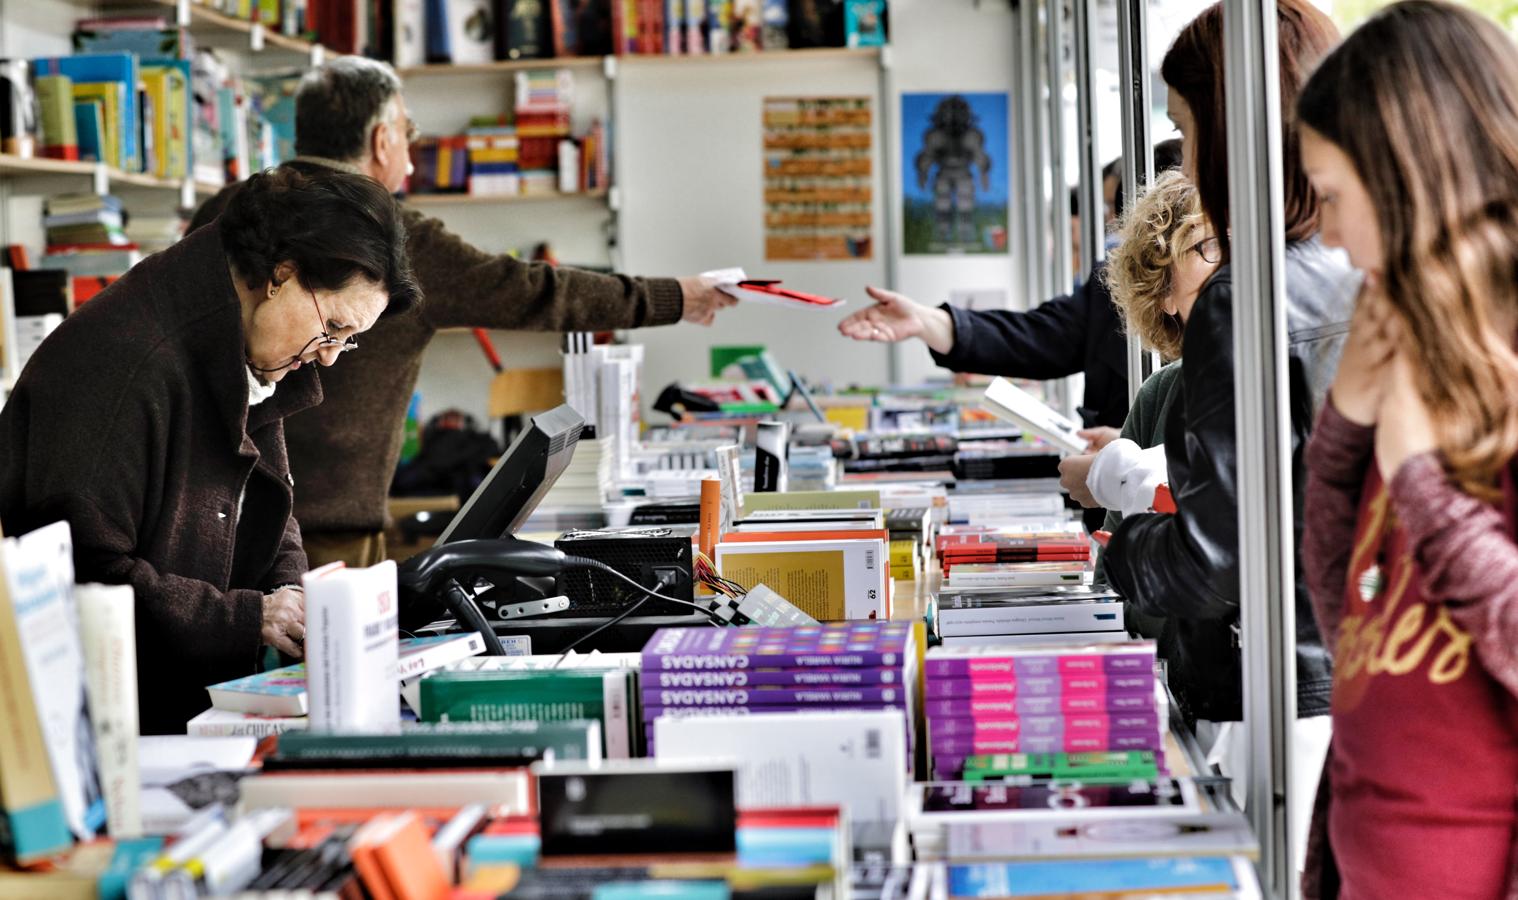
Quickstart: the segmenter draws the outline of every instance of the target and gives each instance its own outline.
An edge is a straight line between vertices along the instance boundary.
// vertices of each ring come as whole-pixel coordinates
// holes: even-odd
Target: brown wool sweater
[[[551,266],[483,252],[448,230],[441,221],[407,208],[408,254],[425,300],[416,314],[383,318],[359,339],[359,348],[320,373],[325,400],[319,408],[291,418],[285,426],[291,466],[296,482],[296,517],[304,532],[377,531],[385,527],[388,490],[400,455],[406,411],[419,376],[424,350],[440,328],[471,327],[534,331],[593,331],[666,325],[680,321],[683,311],[682,289],[674,279],[641,279]],[[341,163],[302,157],[301,161],[358,171]],[[234,186],[207,203],[217,208]]]

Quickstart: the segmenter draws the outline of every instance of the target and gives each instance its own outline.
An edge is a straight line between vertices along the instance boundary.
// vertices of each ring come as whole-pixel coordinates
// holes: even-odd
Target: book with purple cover
[[[969,699],[1003,700],[1019,697],[1106,696],[1118,694],[1146,694],[1154,691],[1155,678],[1152,672],[1116,676],[1092,675],[1005,677],[982,676],[976,679],[935,676],[927,679],[924,691],[927,698],[933,700]]]
[[[903,674],[900,668],[882,668],[747,670],[676,671],[647,672],[642,676],[643,689],[708,688],[736,688],[765,685],[809,687],[902,685]]]
[[[862,709],[899,710],[907,712],[906,704],[899,702],[895,703],[878,702],[872,703],[837,704],[829,703],[788,703],[740,706],[643,706],[643,716],[645,723],[651,723],[660,716],[683,717],[717,715],[752,715],[782,712],[830,711],[853,711]]]
[[[904,665],[911,651],[911,624],[869,621],[847,622],[789,628],[755,627],[719,629],[705,628],[671,628],[658,630],[643,649],[643,672],[647,675],[668,671],[742,670],[765,668],[838,668],[891,667]]]
[[[1074,713],[1092,713],[1122,711],[1153,711],[1156,702],[1153,685],[1146,691],[1118,694],[1043,695],[932,699],[925,702],[925,714],[929,717],[964,718],[1001,718],[1018,715],[1044,715]]]
[[[671,689],[645,688],[641,695],[645,704],[663,707],[680,706],[741,706],[783,704],[861,704],[905,702],[905,691],[899,687],[827,687],[817,688],[758,687],[754,688],[690,688]]]
[[[1105,752],[1125,750],[1161,750],[1163,742],[1160,733],[1157,729],[1099,734],[1088,733],[1043,735],[1016,735],[992,738],[954,736],[932,737],[929,746],[934,756],[962,757],[976,754],[1066,752]]]
[[[998,647],[939,647],[927,656],[925,673],[929,677],[972,677],[980,675],[1032,676],[1092,674],[1135,674],[1153,671],[1156,647],[1152,641],[1132,641],[1118,644],[1095,644],[1076,647],[1052,646],[1029,646],[1025,648]]]
[[[929,720],[929,730],[933,736],[1030,735],[1091,733],[1096,734],[1129,731],[1158,731],[1160,718],[1154,712],[1133,714],[1116,714],[1025,716],[991,720],[964,718],[934,718]]]

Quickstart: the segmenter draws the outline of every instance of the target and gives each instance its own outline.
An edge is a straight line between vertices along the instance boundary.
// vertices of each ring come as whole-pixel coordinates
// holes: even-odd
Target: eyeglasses
[[[1192,246],[1190,250],[1197,253],[1204,261],[1210,264],[1217,264],[1221,262],[1221,246],[1218,237],[1214,236],[1203,239]]]
[[[415,121],[406,115],[403,119],[405,137],[408,143],[413,143],[417,142],[421,135],[419,127]]]
[[[345,339],[339,339],[331,335],[326,329],[327,320],[321,310],[318,302],[313,292],[308,289],[308,293],[318,314],[320,327],[319,335],[306,343],[297,358],[303,356],[312,343],[316,343],[316,349],[318,353],[334,349],[339,353],[358,348],[356,336],[350,336]]]

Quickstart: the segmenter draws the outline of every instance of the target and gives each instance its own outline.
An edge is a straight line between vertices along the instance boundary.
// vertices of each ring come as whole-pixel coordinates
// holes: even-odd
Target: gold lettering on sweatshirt
[[[1352,709],[1361,701],[1369,679],[1378,676],[1405,676],[1429,662],[1426,676],[1432,685],[1445,685],[1457,680],[1469,670],[1473,638],[1454,622],[1445,605],[1419,602],[1403,607],[1403,601],[1415,574],[1412,556],[1404,552],[1391,562],[1380,593],[1367,601],[1360,601],[1357,594],[1347,599],[1349,610],[1342,623],[1335,649],[1336,707]],[[1369,520],[1365,535],[1355,546],[1348,575],[1352,585],[1366,569],[1377,547],[1395,524],[1395,516],[1389,513],[1387,495],[1383,488],[1368,506]]]

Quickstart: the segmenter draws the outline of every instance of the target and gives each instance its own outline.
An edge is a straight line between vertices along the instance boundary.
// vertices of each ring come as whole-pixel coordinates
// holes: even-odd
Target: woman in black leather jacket
[[[1169,666],[1169,681],[1188,719],[1224,723],[1242,719],[1239,640],[1238,516],[1233,347],[1233,284],[1228,239],[1230,225],[1223,75],[1223,26],[1220,6],[1212,6],[1185,28],[1166,56],[1161,72],[1169,87],[1170,115],[1182,133],[1186,172],[1198,186],[1204,210],[1223,246],[1224,263],[1199,295],[1184,333],[1182,395],[1166,424],[1166,458],[1177,514],[1127,517],[1112,538],[1104,560],[1108,580],[1139,612],[1167,618],[1159,647]],[[1318,203],[1301,165],[1290,115],[1283,118],[1286,242],[1286,287],[1296,535],[1300,547],[1304,449],[1314,416],[1331,382],[1350,318],[1357,279],[1342,257],[1317,241]],[[1282,108],[1292,110],[1297,91],[1314,65],[1339,39],[1333,24],[1305,0],[1279,0],[1278,11]],[[1329,714],[1332,662],[1319,637],[1299,565],[1296,592],[1298,716],[1319,717]],[[1250,598],[1250,602],[1278,602],[1286,598]]]

